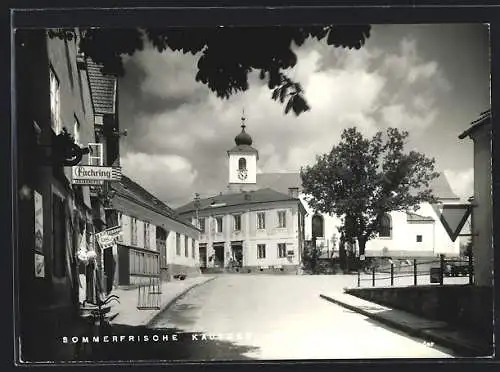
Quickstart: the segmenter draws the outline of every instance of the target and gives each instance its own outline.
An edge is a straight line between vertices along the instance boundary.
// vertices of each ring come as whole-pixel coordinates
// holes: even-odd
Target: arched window
[[[379,237],[391,237],[392,235],[392,222],[391,217],[389,214],[385,213],[381,218],[380,222],[379,231]]]
[[[244,158],[240,158],[238,162],[238,168],[241,170],[246,169],[246,159]]]
[[[323,217],[319,214],[315,214],[312,218],[311,225],[312,223],[312,236],[316,238],[317,237],[324,237],[324,221]]]

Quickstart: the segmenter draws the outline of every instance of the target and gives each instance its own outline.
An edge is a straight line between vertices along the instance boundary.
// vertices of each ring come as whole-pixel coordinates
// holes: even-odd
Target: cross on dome
[[[245,131],[246,125],[245,123],[246,119],[245,115],[244,110],[244,108],[242,112],[241,123],[242,121],[241,126],[242,130],[235,138],[235,142],[237,146],[248,145],[246,146],[251,146],[253,142],[252,137]]]

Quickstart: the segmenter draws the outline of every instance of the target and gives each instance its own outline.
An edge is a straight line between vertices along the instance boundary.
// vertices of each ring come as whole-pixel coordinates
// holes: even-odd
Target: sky
[[[302,84],[311,110],[297,117],[292,113],[285,115],[283,105],[270,99],[272,92],[252,73],[249,90],[223,100],[218,98],[204,85],[195,81],[198,56],[169,51],[160,53],[148,46],[144,50],[124,59],[125,75],[119,82],[119,113],[121,129],[127,129],[128,136],[121,139],[121,162],[123,172],[170,206],[175,207],[191,201],[196,191],[207,198],[225,190],[228,180],[227,150],[234,146],[234,137],[240,132],[242,109],[245,113],[247,130],[253,139],[253,145],[259,152],[259,172],[298,172],[301,166],[314,164],[316,155],[326,153],[337,143],[344,128],[355,126],[365,135],[370,136],[389,127],[407,130],[410,134],[406,149],[418,151],[436,159],[436,170],[445,173],[454,192],[464,200],[473,193],[473,148],[471,139],[458,140],[458,135],[490,105],[489,29],[485,24],[435,24],[431,25],[373,25],[370,37],[360,50],[336,49],[323,42],[310,40],[300,47],[293,48],[298,58],[297,65],[285,73]]]

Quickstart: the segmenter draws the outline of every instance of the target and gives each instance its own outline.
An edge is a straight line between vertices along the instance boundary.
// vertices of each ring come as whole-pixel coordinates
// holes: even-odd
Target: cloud
[[[407,107],[401,104],[396,104],[394,105],[386,106],[381,109],[382,118],[387,125],[392,127],[396,127],[400,129],[424,129],[435,122],[437,114],[437,108],[429,109],[425,112],[417,113],[415,114],[408,111]],[[426,102],[421,102],[419,107],[424,107],[428,105]]]
[[[260,157],[258,167],[261,172],[298,171],[301,166],[314,163],[316,155],[327,152],[337,143],[344,128],[356,126],[368,137],[390,125],[422,133],[437,124],[439,96],[447,92],[449,86],[443,74],[443,67],[436,61],[423,59],[419,52],[419,44],[411,38],[403,38],[390,53],[385,51],[382,45],[368,45],[359,50],[348,50],[332,47],[320,42],[309,41],[299,48],[295,48],[299,63],[284,73],[302,84],[311,110],[297,117],[283,114],[284,106],[271,99],[272,91],[253,73],[249,76],[250,90],[223,100],[195,81],[197,57],[173,52],[160,54],[148,47],[128,59],[125,64],[126,75],[120,82],[120,126],[129,130],[129,136],[123,139],[122,162],[131,176],[170,203],[188,202],[196,191],[206,197],[225,190],[228,178],[227,151],[234,146],[234,138],[240,131],[240,118],[245,108],[247,130],[252,136]]]
[[[143,187],[161,200],[166,201],[175,201],[181,199],[185,200],[186,196],[183,190],[191,188],[197,176],[197,172],[186,158],[176,155],[155,155],[129,152],[121,158],[121,163],[124,173],[133,180],[137,182]]]
[[[167,50],[166,52],[159,53],[150,45],[146,45],[145,49],[135,54],[133,60],[144,73],[145,77],[142,81],[140,85],[142,92],[165,98],[188,98],[196,92],[200,90],[206,90],[205,86],[195,81],[194,77],[197,71],[196,65],[199,55],[183,54]]]
[[[445,175],[447,178],[451,188],[456,195],[461,198],[462,201],[466,201],[469,197],[473,196],[474,190],[474,173],[473,168],[470,168],[466,170],[452,170],[448,169],[444,170]]]

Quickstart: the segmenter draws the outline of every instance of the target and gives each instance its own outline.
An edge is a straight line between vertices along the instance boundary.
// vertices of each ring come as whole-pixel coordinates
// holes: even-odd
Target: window
[[[191,247],[192,258],[195,258],[195,240],[193,239],[190,241],[192,242]]]
[[[312,235],[314,238],[319,237],[324,237],[324,221],[323,217],[319,214],[315,214],[312,218],[311,225],[312,223]]]
[[[205,227],[205,217],[204,219],[203,217],[198,219],[198,226],[203,233],[204,233],[206,228]]]
[[[159,247],[160,257],[160,268],[165,268],[167,267],[167,263],[166,244],[166,236],[164,235],[165,236],[160,236],[158,240],[157,238],[157,246]]]
[[[285,258],[286,256],[286,244],[284,243],[279,243],[278,246],[278,258]]]
[[[241,215],[234,215],[234,230],[236,231],[240,231],[241,229]]]
[[[50,97],[51,119],[51,126],[57,136],[62,130],[62,123],[60,114],[60,88],[59,81],[53,69],[50,68]]]
[[[137,241],[138,237],[137,232],[137,219],[132,217],[131,220],[131,245],[136,246],[137,246]]]
[[[146,222],[144,222],[144,248],[149,249],[150,249],[150,224]]]
[[[416,235],[416,242],[420,242],[418,243],[422,242],[422,235]]]
[[[286,211],[279,211],[278,214],[278,228],[285,228],[286,226]]]
[[[238,169],[241,170],[245,170],[246,168],[246,159],[244,158],[240,158],[238,162]]]
[[[261,212],[257,213],[257,229],[261,230],[265,229],[265,212]]]
[[[103,166],[104,164],[103,148],[103,144],[101,143],[89,143],[88,146],[90,150],[90,152],[88,156],[89,161],[89,165],[96,166]]]
[[[379,237],[391,237],[392,228],[392,224],[390,215],[386,213],[382,217],[380,221],[379,231]]]
[[[52,257],[53,273],[54,277],[63,278],[66,274],[66,216],[63,199],[57,195],[53,194],[53,255]]]
[[[75,144],[80,145],[81,145],[80,138],[80,124],[76,116],[75,115],[75,120],[74,124],[73,135]]]
[[[180,240],[180,233],[176,233],[176,255],[179,256],[181,255]]]
[[[265,244],[258,244],[257,247],[257,258],[260,259],[264,259],[266,256],[266,248]]]
[[[223,218],[221,217],[216,217],[217,232],[220,233],[224,232],[223,231]]]
[[[185,257],[188,257],[188,238],[189,240],[188,236],[184,236],[184,253]]]

